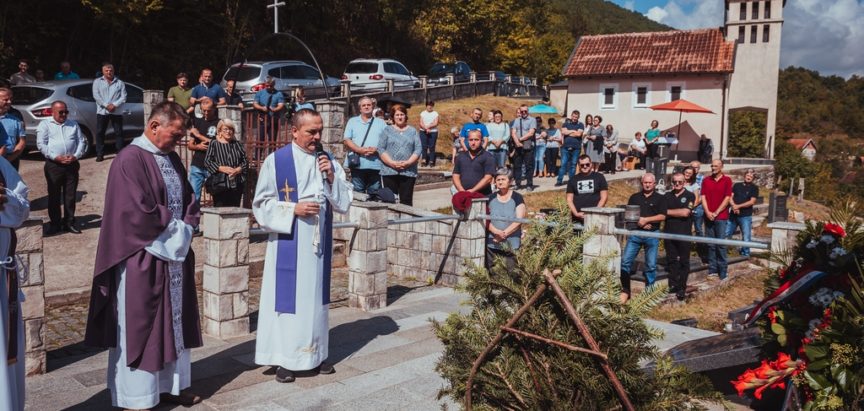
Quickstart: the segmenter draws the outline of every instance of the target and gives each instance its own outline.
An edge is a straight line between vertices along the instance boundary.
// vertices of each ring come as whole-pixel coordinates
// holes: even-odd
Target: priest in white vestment
[[[0,350],[6,357],[5,366],[0,373],[0,410],[23,410],[25,403],[25,390],[24,325],[22,319],[20,305],[23,296],[17,287],[18,283],[17,262],[14,257],[13,230],[21,225],[29,215],[28,188],[12,165],[4,159],[0,158],[0,171],[3,185],[0,189],[0,257],[3,261],[0,265],[0,327],[3,331],[3,337],[0,341]],[[10,292],[16,302],[10,305]],[[10,313],[10,306],[14,310]]]
[[[280,382],[294,381],[296,371],[317,370],[321,373],[333,373],[333,365],[324,362],[328,356],[330,265],[332,254],[332,212],[347,213],[352,199],[352,192],[342,167],[319,147],[323,126],[321,116],[313,110],[303,109],[295,114],[292,128],[293,142],[267,157],[261,169],[252,206],[255,217],[260,226],[269,233],[261,292],[256,344],[255,363],[262,365],[278,366],[275,379]]]

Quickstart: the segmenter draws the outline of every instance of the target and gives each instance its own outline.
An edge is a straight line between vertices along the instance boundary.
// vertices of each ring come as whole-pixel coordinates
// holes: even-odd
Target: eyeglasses
[[[679,180],[675,180],[674,179],[673,184],[684,184],[684,181]]]
[[[526,114],[529,112],[527,111],[519,111],[520,114]]]
[[[579,163],[579,166],[582,167],[590,167],[591,165],[591,163]]]
[[[70,112],[67,110],[61,110],[57,112],[59,113],[57,114],[66,115]]]

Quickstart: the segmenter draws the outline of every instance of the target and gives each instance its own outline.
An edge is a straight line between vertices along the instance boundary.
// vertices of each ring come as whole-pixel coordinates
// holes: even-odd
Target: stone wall
[[[18,361],[25,361],[25,372],[27,376],[42,374],[47,371],[46,362],[46,330],[43,250],[43,222],[41,218],[29,218],[16,231],[18,240],[16,253],[26,269],[23,273],[19,273],[21,290],[24,296],[21,306],[22,315],[24,323],[24,330],[18,330],[25,333],[25,358],[19,358]]]
[[[204,239],[203,295],[204,333],[219,338],[226,338],[248,334],[250,329],[248,299],[249,291],[249,221],[252,210],[241,208],[202,208],[203,217],[201,223]]]

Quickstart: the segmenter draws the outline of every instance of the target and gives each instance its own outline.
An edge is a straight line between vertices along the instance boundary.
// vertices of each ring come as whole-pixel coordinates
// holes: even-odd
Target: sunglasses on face
[[[684,181],[676,180],[672,182],[674,183],[672,184],[684,184]]]
[[[57,112],[59,113],[58,114],[62,115],[66,115],[70,112],[67,110],[61,110]]]
[[[579,163],[579,166],[582,167],[587,167],[591,166],[591,163]]]

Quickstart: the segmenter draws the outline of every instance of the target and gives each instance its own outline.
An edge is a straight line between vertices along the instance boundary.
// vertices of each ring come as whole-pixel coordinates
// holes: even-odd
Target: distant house
[[[787,142],[795,147],[801,154],[804,157],[813,162],[817,153],[817,148],[815,144],[812,139],[802,138],[788,139]]]
[[[784,0],[751,1],[747,0],[725,0],[725,25],[721,28],[586,36],[579,38],[562,73],[568,84],[564,112],[580,109],[583,119],[586,114],[601,114],[605,122],[615,126],[624,142],[630,141],[636,131],[645,132],[653,119],[658,120],[661,129],[673,129],[679,124],[679,112],[653,111],[650,106],[684,98],[717,114],[684,113],[681,123],[687,122],[690,129],[673,152],[682,160],[695,159],[699,141],[688,141],[695,136],[705,134],[714,141],[714,158],[726,158],[728,143],[729,113],[738,110],[758,111],[767,113],[766,151],[772,158],[776,123],[776,100],[779,64],[780,38]]]

